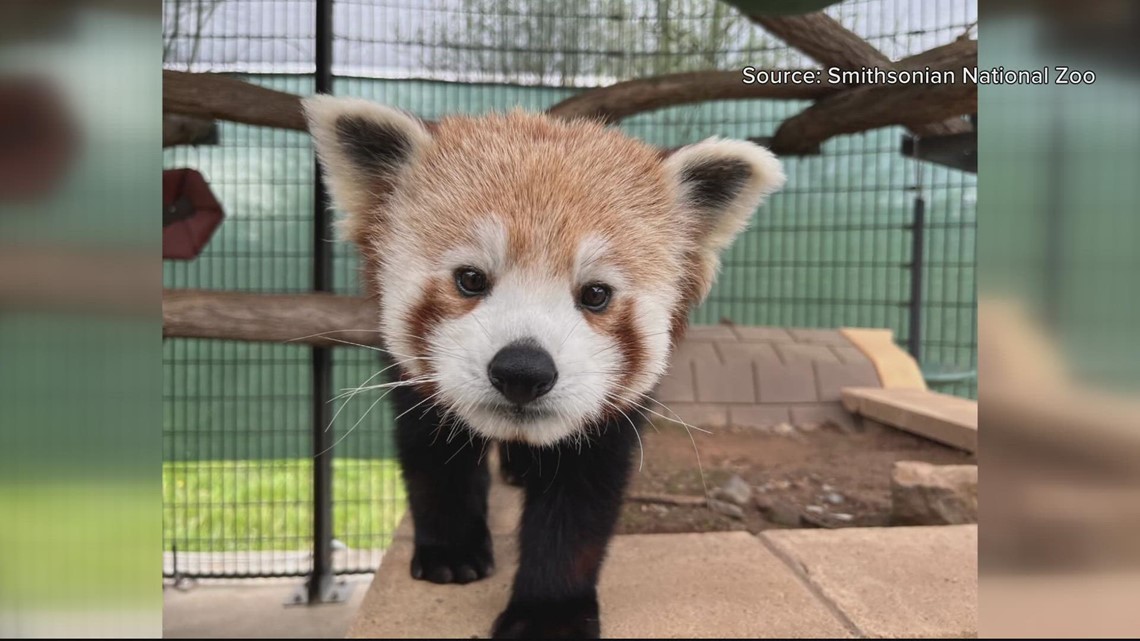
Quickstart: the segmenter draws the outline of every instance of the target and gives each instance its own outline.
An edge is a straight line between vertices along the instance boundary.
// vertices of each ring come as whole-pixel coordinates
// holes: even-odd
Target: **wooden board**
[[[925,390],[909,389],[847,388],[843,390],[843,405],[849,411],[920,436],[971,452],[977,452],[978,416],[978,406],[976,401]]]

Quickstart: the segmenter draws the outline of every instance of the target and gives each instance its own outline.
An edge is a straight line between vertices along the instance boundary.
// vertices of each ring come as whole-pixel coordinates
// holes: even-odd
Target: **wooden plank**
[[[978,414],[978,402],[926,390],[906,389],[847,388],[843,390],[843,405],[849,411],[920,436],[971,452],[977,452]]]
[[[163,290],[163,337],[203,338],[247,341],[292,342],[321,346],[334,346],[348,344],[381,347],[378,307],[375,302],[362,297],[339,296],[323,293],[266,294],[178,289]]]
[[[883,388],[890,389],[900,388],[926,390],[926,385],[921,370],[912,356],[895,344],[891,330],[887,329],[843,328],[839,331],[873,363]]]

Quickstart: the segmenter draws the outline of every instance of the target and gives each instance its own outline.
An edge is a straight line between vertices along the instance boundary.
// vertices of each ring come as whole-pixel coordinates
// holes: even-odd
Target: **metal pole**
[[[910,266],[911,276],[911,286],[909,312],[909,326],[908,349],[911,354],[921,365],[922,312],[923,299],[924,247],[925,223],[925,200],[920,191],[915,197],[912,230],[912,261]]]
[[[329,401],[332,395],[332,354],[330,348],[314,347],[311,354],[313,475],[313,542],[312,571],[307,587],[309,604],[325,603],[334,579],[332,560],[332,457],[333,434],[327,427],[331,419]],[[318,165],[314,168],[313,255],[312,287],[314,291],[327,292],[332,290],[332,266],[330,205],[320,174],[320,169]],[[315,35],[315,92],[320,93],[332,93],[332,0],[316,0]]]

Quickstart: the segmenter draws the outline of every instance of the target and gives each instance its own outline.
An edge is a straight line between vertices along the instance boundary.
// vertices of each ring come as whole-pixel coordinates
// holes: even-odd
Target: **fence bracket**
[[[306,582],[295,589],[284,605],[289,606],[297,606],[338,603],[346,602],[350,598],[355,585],[342,579],[338,579],[330,575],[314,576]],[[309,583],[314,580],[318,581],[317,590],[312,590]]]

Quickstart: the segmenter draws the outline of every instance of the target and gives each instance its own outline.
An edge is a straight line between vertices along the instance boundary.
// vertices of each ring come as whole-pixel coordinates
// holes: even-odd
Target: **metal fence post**
[[[314,347],[311,355],[312,387],[311,394],[312,410],[313,478],[313,549],[311,573],[307,586],[308,603],[313,604],[336,600],[332,562],[332,487],[333,433],[327,428],[331,419],[329,400],[332,395],[332,353],[330,348]],[[312,253],[313,261],[312,284],[315,291],[330,292],[333,284],[332,251],[328,240],[331,236],[331,224],[328,198],[321,178],[319,165],[314,168],[313,239]],[[316,0],[315,31],[315,93],[332,93],[332,0]]]
[[[921,365],[922,318],[924,267],[925,205],[925,200],[920,190],[915,197],[912,226],[912,258],[910,266],[911,278],[911,285],[909,309],[909,322],[908,351]]]

